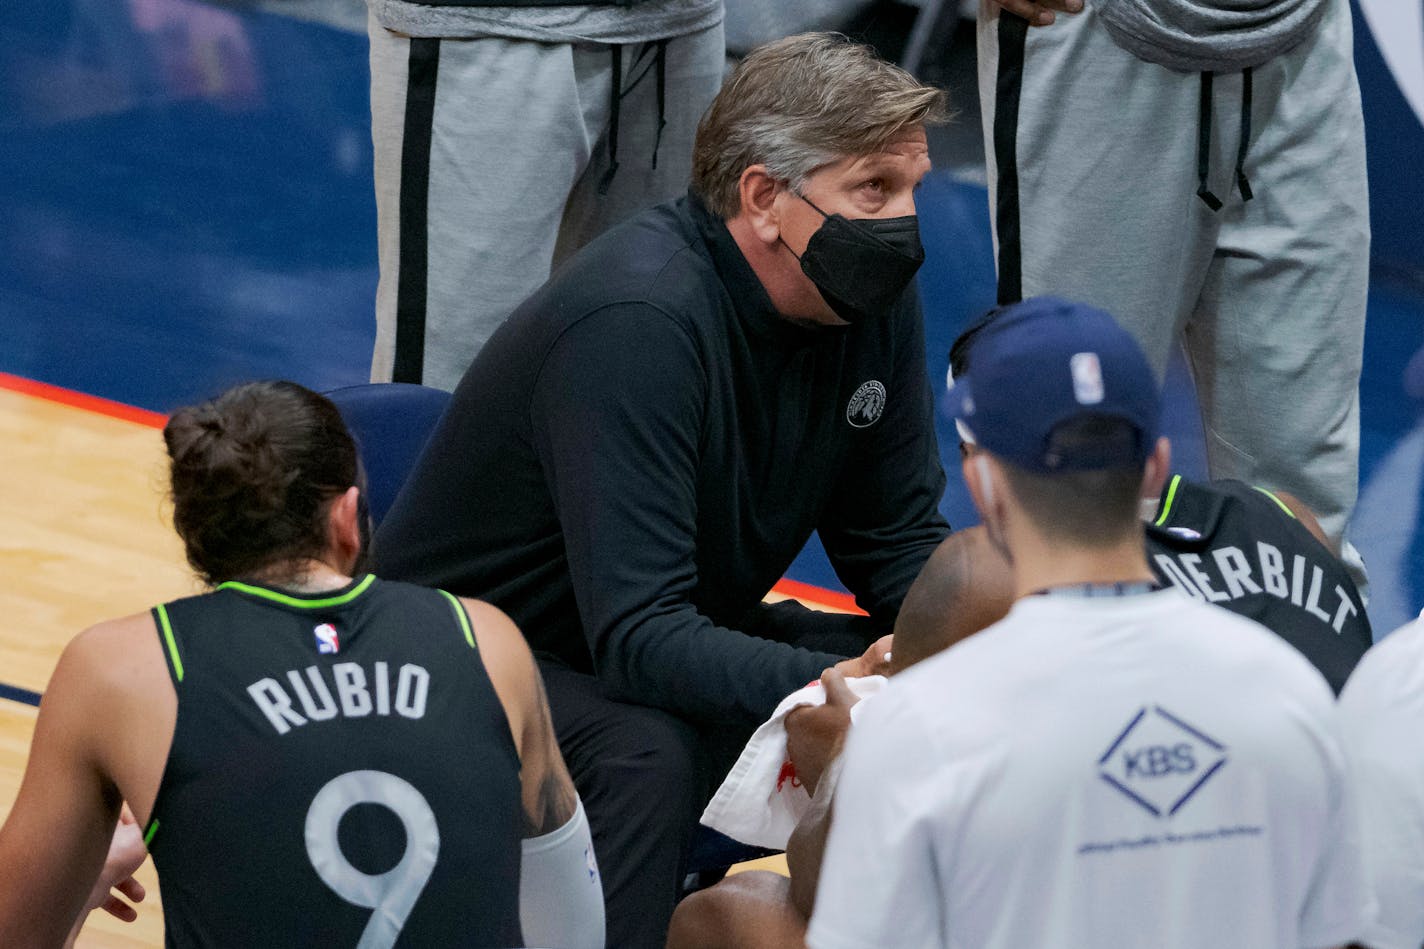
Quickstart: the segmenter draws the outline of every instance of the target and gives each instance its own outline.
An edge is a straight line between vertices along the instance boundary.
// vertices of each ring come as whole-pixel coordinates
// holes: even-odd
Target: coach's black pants
[[[612,701],[602,694],[594,678],[557,663],[540,661],[559,745],[581,798],[589,821],[604,888],[609,949],[662,949],[682,878],[689,845],[700,814],[750,736],[750,729],[705,731],[663,710]]]

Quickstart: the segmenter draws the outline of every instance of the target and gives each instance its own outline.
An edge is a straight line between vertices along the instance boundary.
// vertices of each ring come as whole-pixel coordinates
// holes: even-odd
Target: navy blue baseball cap
[[[1140,467],[1153,452],[1158,437],[1161,408],[1160,387],[1143,351],[1134,338],[1103,310],[1054,297],[1038,297],[998,308],[969,341],[966,372],[954,379],[946,400],[946,411],[972,433],[974,442],[992,454],[1026,470],[1041,473]],[[1127,437],[1076,438],[1071,443],[1054,435],[1064,423],[1092,417],[1123,420]]]

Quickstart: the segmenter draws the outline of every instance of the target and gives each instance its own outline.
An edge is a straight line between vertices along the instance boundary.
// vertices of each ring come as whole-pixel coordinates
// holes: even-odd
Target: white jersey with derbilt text
[[[1122,597],[1033,596],[1019,601],[1006,619],[894,679],[851,731],[808,942],[813,947],[962,947],[968,949],[1117,947],[1294,949],[1339,946],[1360,935],[1372,911],[1359,854],[1355,812],[1332,697],[1322,677],[1295,651],[1259,625],[1168,590]]]
[[[1379,904],[1379,917],[1362,942],[1374,949],[1418,949],[1424,942],[1424,750],[1419,737],[1424,728],[1424,622],[1423,618],[1391,634],[1367,652],[1346,685],[1339,702],[1343,733],[1352,762],[1361,816],[1363,850],[1371,884]]]

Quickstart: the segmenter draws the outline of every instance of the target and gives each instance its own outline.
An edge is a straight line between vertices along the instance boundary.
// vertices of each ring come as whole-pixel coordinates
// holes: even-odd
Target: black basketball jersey
[[[1147,530],[1147,553],[1153,570],[1161,581],[1172,583],[1195,598],[1212,602],[1259,622],[1293,645],[1321,671],[1337,695],[1362,655],[1372,643],[1372,633],[1359,592],[1344,567],[1276,496],[1265,490],[1227,479],[1199,485],[1174,475]]]
[[[522,816],[519,760],[506,716],[480,659],[467,613],[449,594],[367,576],[342,589],[308,596],[237,582],[153,610],[178,697],[175,733],[148,830],[164,906],[168,947],[522,946],[518,898]]]

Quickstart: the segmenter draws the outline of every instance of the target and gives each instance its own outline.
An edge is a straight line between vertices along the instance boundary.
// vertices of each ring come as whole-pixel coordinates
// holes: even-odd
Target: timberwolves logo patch
[[[865,428],[877,421],[883,412],[886,401],[886,390],[882,383],[876,380],[871,380],[862,384],[851,397],[847,406],[846,417],[850,425],[857,428]]]
[[[336,629],[331,623],[324,623],[314,627],[313,632],[319,654],[335,654],[339,652],[339,637]]]

